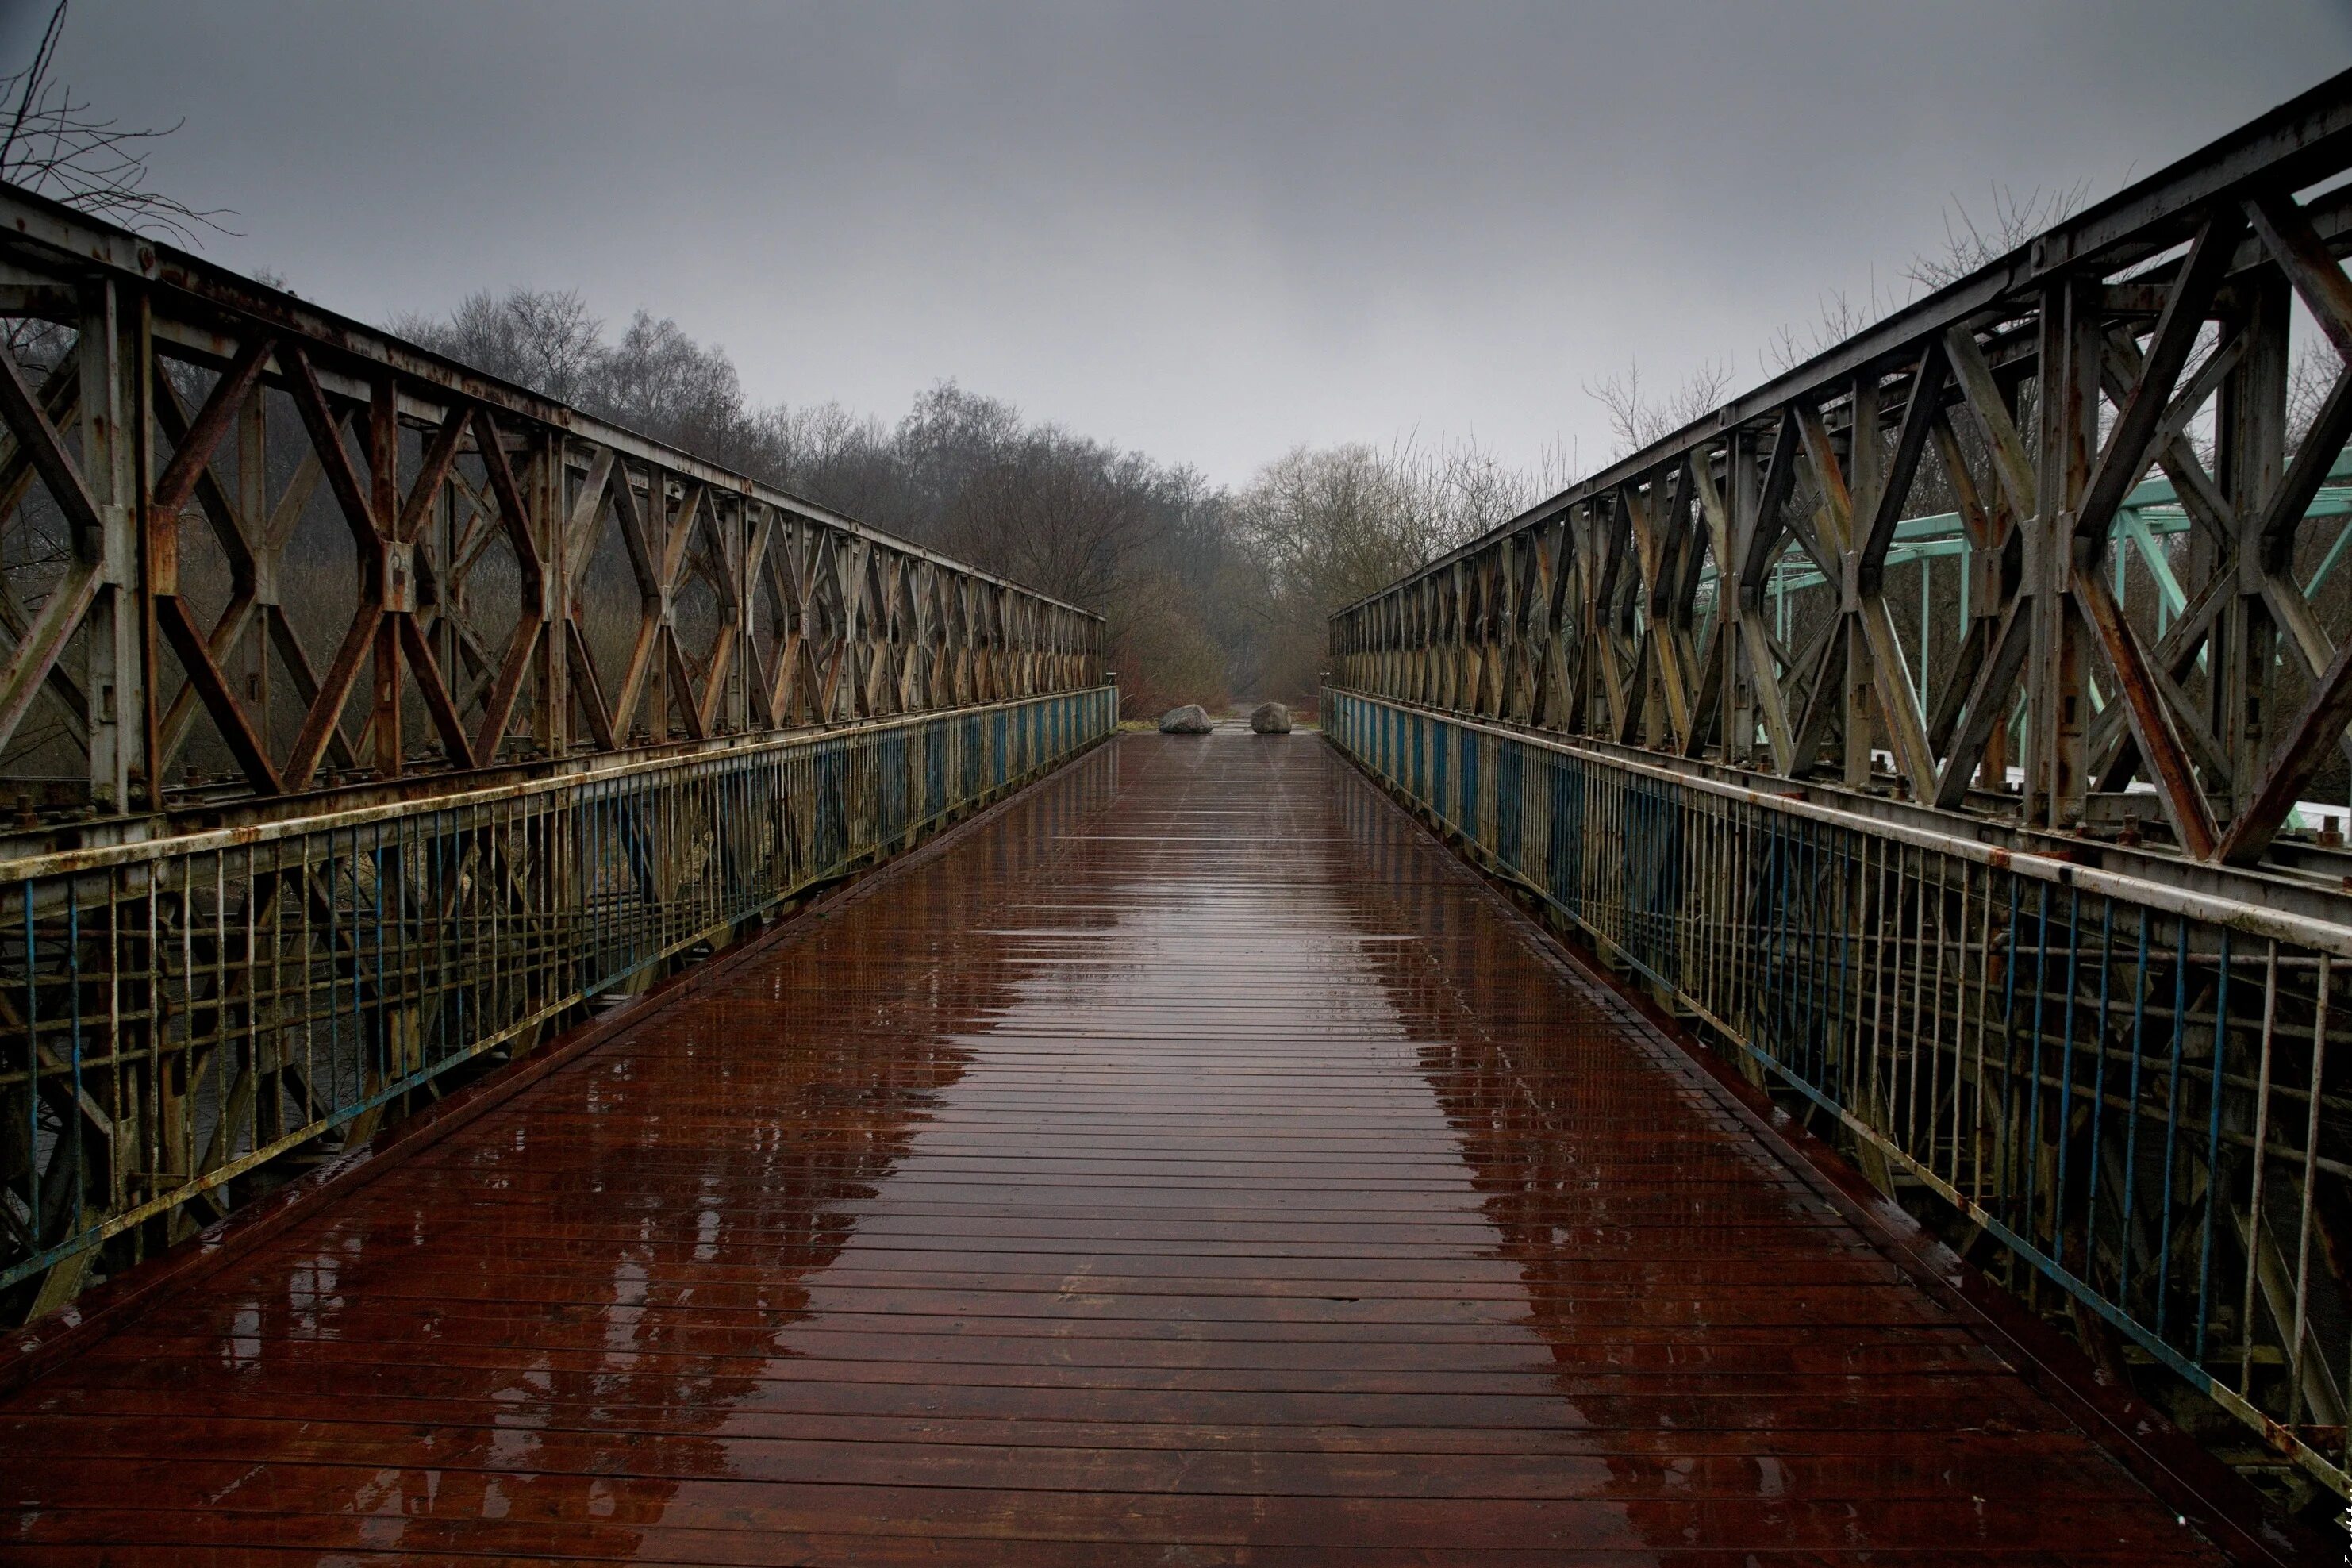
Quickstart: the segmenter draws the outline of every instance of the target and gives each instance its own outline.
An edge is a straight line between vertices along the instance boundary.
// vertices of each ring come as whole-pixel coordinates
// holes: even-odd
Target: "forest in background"
[[[642,310],[614,332],[574,292],[519,289],[473,294],[446,314],[400,316],[390,330],[449,357],[698,455],[860,521],[1107,616],[1127,714],[1144,717],[1185,701],[1218,706],[1239,698],[1312,701],[1328,614],[1507,519],[1571,478],[1555,466],[1515,468],[1473,442],[1452,440],[1294,448],[1238,489],[1210,484],[1196,469],[1030,418],[1008,403],[945,381],[921,393],[894,423],[830,403],[796,406],[751,403],[727,353]]]

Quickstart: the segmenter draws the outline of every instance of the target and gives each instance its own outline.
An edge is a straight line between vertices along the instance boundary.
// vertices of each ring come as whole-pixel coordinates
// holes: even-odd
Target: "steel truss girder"
[[[1098,683],[1106,641],[1102,619],[215,267],[17,190],[0,185],[0,312],[71,346],[52,360],[0,353],[0,522],[13,572],[0,600],[0,752],[37,716],[46,735],[17,746],[27,769],[0,775],[0,795],[47,811],[44,832],[109,833],[155,809],[514,766],[805,725],[859,721],[1084,689]],[[621,656],[599,668],[597,645],[614,597],[631,605]],[[79,782],[55,777],[68,751]]]
[[[1831,773],[1846,784],[2068,834],[2114,812],[2093,799],[2151,788],[2172,847],[2185,859],[2249,865],[2263,859],[2320,764],[2352,745],[2352,624],[2296,587],[2306,509],[2352,430],[2352,196],[2328,184],[2352,167],[2352,72],[2339,77],[1618,463],[1331,619],[1330,669],[1339,687],[1803,779]],[[1969,622],[1948,646],[1907,644],[1886,593],[1887,550],[1920,485],[1966,520]],[[2167,628],[2117,597],[2120,504],[2150,469],[2163,470],[2198,526],[2185,586],[2194,609]],[[2338,374],[2306,437],[2289,453],[2285,374],[2291,299],[2309,311]],[[1804,561],[1822,579],[1793,626],[1772,587],[1782,562]]]

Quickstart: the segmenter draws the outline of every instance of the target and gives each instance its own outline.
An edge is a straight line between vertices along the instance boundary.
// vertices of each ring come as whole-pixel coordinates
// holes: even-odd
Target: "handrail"
[[[1591,746],[1335,688],[1324,693],[1325,733],[1349,757],[1487,868],[1534,894],[1549,916],[1623,967],[1750,1073],[1827,1113],[1866,1177],[1961,1246],[1979,1229],[2006,1251],[1995,1270],[2022,1294],[2059,1291],[2341,1496],[2352,1496],[2347,1442],[2347,1281],[2318,1233],[2352,1173],[2352,1098],[2329,1086],[2328,1057],[2352,1050],[2352,929],[1737,784]]]
[[[758,739],[723,751],[609,763],[594,771],[268,824],[11,861],[0,873],[0,1300],[11,1321],[55,1310],[89,1280],[174,1245],[324,1146],[350,1146],[494,1050],[525,1053],[602,996],[729,941],[816,886],[896,855],[960,816],[1067,761],[1116,731],[1118,689],[1103,687]]]

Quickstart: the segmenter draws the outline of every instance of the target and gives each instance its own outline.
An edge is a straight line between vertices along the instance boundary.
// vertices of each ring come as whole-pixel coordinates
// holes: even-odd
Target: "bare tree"
[[[0,101],[13,101],[5,138],[0,138],[0,179],[85,213],[193,247],[205,230],[232,234],[222,220],[236,216],[227,209],[196,209],[154,187],[146,160],[154,144],[180,129],[180,121],[168,126],[132,128],[115,119],[97,117],[89,102],[75,96],[69,85],[48,79],[68,11],[67,0],[58,0],[31,63],[25,70],[0,79]]]
[[[391,331],[474,368],[564,402],[578,403],[589,395],[604,354],[603,327],[576,291],[537,291],[517,288],[499,297],[485,290],[466,297],[446,319],[413,313],[394,317],[388,324]]]
[[[2306,343],[2295,351],[2290,363],[2287,393],[2287,419],[2286,440],[2289,450],[2298,449],[2316,422],[2321,409],[2343,370],[2343,362],[2330,346],[2321,343]]]
[[[1784,326],[1770,340],[1759,357],[1768,374],[1788,370],[1866,329],[1898,301],[1881,300],[1874,280],[1869,305],[1858,305],[1845,290],[1830,290],[1818,297],[1817,317],[1804,329]]]
[[[1532,472],[1508,465],[1474,441],[1405,437],[1385,450],[1365,446],[1297,451],[1267,468],[1240,499],[1208,485],[1194,472],[1026,419],[1013,405],[946,382],[924,391],[895,426],[828,405],[751,407],[725,351],[693,340],[675,322],[640,310],[616,342],[574,293],[515,290],[471,295],[446,317],[405,316],[394,330],[482,370],[540,390],[1065,599],[1105,611],[1125,688],[1137,704],[1218,700],[1231,688],[1290,698],[1311,692],[1328,611],[1502,523],[1570,476],[1557,448]],[[1706,399],[1713,380],[1687,395]]]
[[[906,511],[904,478],[891,447],[889,432],[877,416],[855,415],[837,402],[791,407],[780,404],[752,414],[748,437],[765,456],[774,483],[803,496],[860,518],[900,517]]]
[[[2007,185],[1992,184],[1981,216],[1954,195],[1944,207],[1946,239],[1943,248],[1917,254],[1902,272],[1903,287],[1881,289],[1874,272],[1867,298],[1860,301],[1843,289],[1822,294],[1816,318],[1803,328],[1785,327],[1772,336],[1759,358],[1768,374],[1788,370],[1853,336],[1920,295],[1936,290],[1994,261],[2079,210],[2086,198],[2087,182],[2061,188],[2038,187],[2021,195]]]
[[[964,480],[953,503],[946,547],[1058,598],[1107,608],[1118,595],[1126,556],[1146,523],[1150,466],[1139,456],[1120,453],[1048,426],[1028,433]]]
[[[1942,252],[1922,253],[1906,270],[1906,277],[1920,289],[1931,292],[2002,257],[2081,210],[2088,193],[2087,181],[2052,190],[2038,186],[2021,196],[2006,184],[1989,185],[1989,202],[1981,219],[1955,195],[1945,207],[1946,247]]]
[[[193,247],[205,230],[226,233],[225,209],[195,209],[155,188],[146,161],[152,147],[180,126],[134,128],[92,113],[91,106],[50,75],[67,16],[66,0],[58,0],[48,16],[32,60],[23,70],[0,79],[0,180],[94,216]],[[5,559],[0,559],[0,629],[10,643],[26,635],[28,610],[41,604],[54,587],[68,551],[62,516],[46,500],[27,498],[21,507]],[[21,314],[0,324],[0,342],[24,369],[45,374],[69,352],[74,336],[71,327],[37,316]],[[54,716],[17,728],[4,760],[17,768],[66,734],[62,721]]]
[[[1574,479],[1556,447],[1545,449],[1534,468],[1516,468],[1474,439],[1441,437],[1426,443],[1416,436],[1397,442],[1384,457],[1406,504],[1405,531],[1426,560],[1502,526],[1543,495],[1564,487]]]
[[[1730,363],[1709,361],[1697,367],[1674,393],[1663,398],[1653,398],[1643,386],[1638,363],[1630,363],[1625,371],[1585,385],[1586,395],[1601,405],[1610,421],[1613,446],[1611,460],[1623,458],[1708,415],[1721,404],[1732,385]]]
[[[1236,518],[1242,539],[1265,575],[1272,594],[1283,599],[1297,595],[1333,605],[1351,600],[1422,565],[1433,552],[1419,531],[1414,499],[1405,475],[1374,448],[1361,443],[1318,449],[1298,447],[1263,469],[1241,499]]]
[[[738,371],[721,347],[696,342],[675,321],[638,310],[617,343],[593,359],[586,401],[593,410],[626,426],[727,463],[738,460],[747,418]]]

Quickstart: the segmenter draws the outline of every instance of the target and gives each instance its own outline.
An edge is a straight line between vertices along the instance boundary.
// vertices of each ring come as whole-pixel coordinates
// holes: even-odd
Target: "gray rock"
[[[1290,711],[1285,704],[1270,701],[1258,705],[1250,715],[1250,725],[1254,732],[1260,734],[1286,734],[1292,731],[1292,721]]]
[[[1160,732],[1171,734],[1207,734],[1213,729],[1212,720],[1203,708],[1197,704],[1189,704],[1170,710],[1160,721]]]

